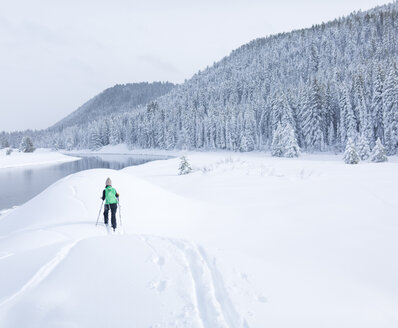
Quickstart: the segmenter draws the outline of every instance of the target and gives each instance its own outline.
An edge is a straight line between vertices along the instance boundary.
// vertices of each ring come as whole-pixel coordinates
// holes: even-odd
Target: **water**
[[[44,165],[40,165],[22,168],[9,168],[0,170],[0,184],[2,187],[2,193],[0,196],[0,210],[6,209],[23,204],[41,192],[50,185],[62,178],[66,176],[80,171],[97,168],[105,168],[118,170],[128,166],[139,165],[153,160],[166,159],[170,157],[164,156],[140,155],[102,155],[98,156],[79,154],[73,154],[73,156],[82,158],[81,160],[58,164]]]

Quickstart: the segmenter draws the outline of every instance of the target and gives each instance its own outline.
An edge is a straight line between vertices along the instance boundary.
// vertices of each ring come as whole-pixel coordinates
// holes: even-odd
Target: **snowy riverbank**
[[[8,168],[28,166],[44,164],[49,164],[65,162],[74,161],[79,160],[79,158],[68,156],[56,151],[52,151],[48,149],[38,149],[32,153],[24,153],[14,150],[10,155],[6,155],[6,149],[0,149],[0,168]]]
[[[53,326],[116,327],[324,327],[393,327],[398,318],[396,307],[398,300],[397,276],[398,266],[394,260],[398,250],[398,202],[395,191],[398,178],[398,165],[394,160],[387,163],[362,163],[358,165],[345,165],[339,157],[324,155],[304,156],[300,159],[283,159],[268,157],[258,153],[247,154],[227,153],[191,153],[187,155],[195,172],[184,176],[177,176],[178,158],[152,162],[118,171],[102,169],[83,171],[64,178],[24,205],[6,213],[0,223],[0,268],[3,284],[0,293],[0,327]],[[123,227],[115,234],[109,234],[103,225],[94,227],[101,202],[99,198],[105,181],[109,175],[121,197]]]

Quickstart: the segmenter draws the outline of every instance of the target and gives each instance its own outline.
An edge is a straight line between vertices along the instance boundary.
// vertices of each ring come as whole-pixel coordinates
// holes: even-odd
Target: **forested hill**
[[[68,127],[57,133],[37,136],[36,142],[43,146],[49,145],[54,137],[62,142],[69,140],[68,145],[77,148],[97,148],[110,143],[125,143],[139,147],[152,148],[225,149],[243,151],[269,149],[280,131],[295,138],[302,150],[319,151],[344,148],[349,138],[367,143],[371,148],[379,137],[390,154],[397,153],[398,127],[398,71],[396,63],[398,59],[398,3],[394,3],[363,12],[357,12],[343,18],[309,28],[258,39],[244,45],[217,63],[194,75],[191,79],[154,101],[131,112],[115,115],[106,120],[99,118],[83,128]]]
[[[169,92],[174,86],[174,84],[157,82],[151,83],[141,82],[143,83],[132,83],[119,85],[119,84],[107,89],[88,101],[68,116],[57,123],[52,128],[63,128],[74,125],[78,125],[82,123],[88,123],[94,120],[101,119],[105,120],[110,114],[126,112],[140,105],[144,105],[157,98]]]

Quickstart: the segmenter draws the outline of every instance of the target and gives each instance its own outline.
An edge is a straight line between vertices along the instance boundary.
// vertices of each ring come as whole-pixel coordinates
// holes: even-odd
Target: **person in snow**
[[[106,186],[103,192],[102,198],[103,202],[105,199],[104,216],[104,221],[105,225],[108,225],[108,221],[109,221],[108,217],[109,209],[111,210],[111,224],[114,231],[115,231],[117,225],[116,218],[116,214],[118,202],[119,195],[116,191],[112,186],[112,182],[109,176],[106,180]]]

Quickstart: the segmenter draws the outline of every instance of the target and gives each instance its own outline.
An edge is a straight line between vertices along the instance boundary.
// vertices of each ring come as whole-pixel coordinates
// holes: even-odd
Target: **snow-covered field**
[[[38,149],[32,153],[24,153],[14,150],[10,155],[6,155],[6,149],[0,149],[0,168],[9,168],[27,166],[45,164],[50,164],[64,162],[79,160],[81,158],[76,158],[71,156],[67,156],[62,154],[58,152],[52,151],[48,149]]]
[[[362,327],[398,327],[398,264],[396,260],[398,249],[398,200],[397,196],[398,164],[394,158],[388,163],[363,163],[351,166],[343,164],[340,157],[330,155],[304,156],[299,159],[276,159],[261,154],[211,153],[190,153],[188,157],[194,169],[193,174],[177,176],[178,158],[152,162],[118,171],[99,169],[80,172],[62,179],[24,205],[4,214],[0,222],[0,327],[9,327],[284,327]],[[96,228],[95,223],[101,203],[100,196],[108,175],[121,196],[122,226],[113,235],[102,224]]]

